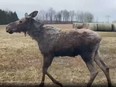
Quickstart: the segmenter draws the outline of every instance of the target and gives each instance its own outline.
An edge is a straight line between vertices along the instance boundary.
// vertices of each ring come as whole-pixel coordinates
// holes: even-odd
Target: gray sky
[[[109,18],[110,21],[112,21],[116,20],[116,0],[0,0],[0,9],[15,11],[16,11],[19,17],[19,18],[23,17],[23,16],[25,13],[26,12],[30,13],[31,11],[36,10],[47,10],[52,7],[53,8],[57,11],[65,9],[69,10],[82,11],[88,11],[92,13],[95,17],[95,20],[102,21],[107,21],[107,16],[111,16]]]

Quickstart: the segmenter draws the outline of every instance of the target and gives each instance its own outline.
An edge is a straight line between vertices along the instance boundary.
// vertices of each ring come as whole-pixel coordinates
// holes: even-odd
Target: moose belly
[[[79,53],[78,49],[61,49],[63,50],[56,51],[54,52],[54,56],[69,56],[73,57],[78,55]]]

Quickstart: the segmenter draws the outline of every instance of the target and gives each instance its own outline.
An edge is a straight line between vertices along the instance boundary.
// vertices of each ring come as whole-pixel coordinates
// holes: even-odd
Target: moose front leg
[[[47,72],[46,73],[47,75],[53,82],[54,83],[60,86],[61,87],[63,87],[63,85],[57,81]]]
[[[42,80],[39,86],[40,87],[44,87],[45,75],[47,75],[53,82],[54,83],[60,86],[61,87],[63,87],[62,84],[55,80],[47,71],[53,60],[53,58],[54,57],[50,56],[46,55],[48,56],[44,56],[43,65],[43,70],[42,74],[43,72]]]
[[[45,75],[44,71],[42,71],[43,76],[42,77],[41,83],[40,83],[39,87],[44,87]]]

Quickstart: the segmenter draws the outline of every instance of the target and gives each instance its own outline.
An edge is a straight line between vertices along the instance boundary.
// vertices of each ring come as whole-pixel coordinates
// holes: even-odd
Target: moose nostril
[[[8,29],[8,26],[6,26],[6,29]]]
[[[7,29],[6,32],[9,32]]]
[[[8,27],[10,26],[6,26],[6,32],[8,32],[10,28]]]
[[[9,32],[10,31],[8,27],[6,27],[6,32]]]
[[[8,32],[8,29],[6,27],[6,32]]]
[[[10,31],[9,30],[6,26],[6,32]]]

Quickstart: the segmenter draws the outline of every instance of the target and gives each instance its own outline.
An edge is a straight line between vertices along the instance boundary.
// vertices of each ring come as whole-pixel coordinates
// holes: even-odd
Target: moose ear
[[[38,13],[38,11],[34,11],[28,15],[29,17],[34,18]]]
[[[25,18],[32,18],[27,14],[29,13],[25,13]]]

